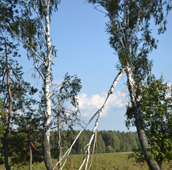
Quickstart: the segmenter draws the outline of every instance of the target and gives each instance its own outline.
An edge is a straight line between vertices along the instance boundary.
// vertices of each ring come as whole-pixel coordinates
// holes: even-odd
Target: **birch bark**
[[[45,116],[44,129],[43,136],[43,140],[42,144],[43,148],[44,160],[47,170],[52,170],[54,166],[53,165],[51,157],[50,140],[50,136],[51,114],[51,94],[53,92],[60,86],[58,86],[51,92],[50,91],[50,82],[51,78],[50,69],[51,65],[53,62],[57,57],[51,60],[52,50],[53,52],[53,46],[51,46],[50,31],[50,17],[52,9],[49,8],[53,6],[57,9],[57,4],[59,4],[61,0],[53,1],[48,0],[34,1],[29,1],[21,0],[21,3],[23,3],[28,6],[31,7],[38,17],[41,27],[36,27],[39,29],[34,32],[38,31],[33,35],[23,35],[23,28],[22,26],[21,33],[15,33],[15,31],[4,21],[4,22],[14,36],[28,48],[29,55],[33,57],[34,64],[37,71],[42,78],[44,83],[43,88],[45,104],[45,108],[44,112]],[[45,43],[40,44],[40,49],[37,49],[33,43],[32,38],[36,39],[40,36],[44,39],[45,37]],[[46,50],[44,53],[43,51],[44,57],[42,57],[35,51],[37,50],[42,54],[41,48],[45,45]],[[42,63],[41,62],[41,67],[41,71],[39,66],[38,68],[38,64],[37,60],[39,59]],[[41,29],[43,30],[42,34],[36,34],[40,33]],[[26,17],[26,19],[26,24],[28,21]],[[29,28],[28,31],[30,31]],[[39,40],[38,43],[39,45]],[[62,84],[65,82],[61,83]]]
[[[136,100],[135,96],[136,96],[134,88],[134,84],[133,73],[128,61],[131,62],[132,52],[132,37],[135,33],[139,23],[140,19],[140,11],[138,14],[137,23],[133,32],[130,36],[129,23],[129,19],[130,21],[129,15],[129,11],[128,0],[125,0],[125,17],[126,21],[125,24],[126,34],[127,44],[126,48],[127,56],[128,60],[127,61],[126,71],[128,88],[132,105],[132,107],[135,119],[135,123],[140,144],[146,161],[151,170],[160,170],[160,168],[158,164],[155,160],[151,160],[150,157],[151,154],[149,146],[147,137],[144,130],[143,125],[142,112],[138,102]]]
[[[49,87],[50,83],[50,78],[51,78],[50,74],[51,56],[51,47],[50,34],[50,30],[49,13],[50,1],[48,0],[46,0],[45,3],[44,7],[45,17],[46,36],[47,55],[45,63],[45,71],[44,88],[45,108],[45,116],[46,118],[44,126],[45,126],[43,134],[43,146],[44,156],[44,160],[47,170],[52,170],[54,166],[53,165],[51,157],[50,140],[50,130],[51,112],[51,104]]]

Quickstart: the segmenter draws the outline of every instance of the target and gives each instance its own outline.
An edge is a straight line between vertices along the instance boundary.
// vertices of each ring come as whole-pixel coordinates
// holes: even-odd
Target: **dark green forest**
[[[98,131],[97,133],[97,137],[95,153],[104,153],[125,152],[131,152],[133,148],[134,149],[138,148],[139,143],[138,139],[137,134],[136,132],[130,132],[110,131],[112,130],[108,131],[102,130],[104,131]],[[23,132],[19,132],[15,131],[17,132],[12,132],[9,136],[9,156],[10,156],[13,163],[24,163],[29,160],[29,141],[28,134]],[[34,162],[41,161],[43,160],[42,153],[41,141],[42,139],[42,133],[38,132],[37,133],[33,133],[31,134],[32,138],[32,142],[31,142],[33,150],[33,160]],[[77,141],[72,150],[71,154],[83,154],[85,150],[84,149],[88,142],[92,133],[90,130],[87,130],[82,133],[80,137]],[[78,130],[62,130],[62,153],[64,154],[67,149],[68,149],[79,132]],[[57,145],[58,137],[57,131],[51,131],[51,147],[52,157],[57,158],[58,156],[58,152]],[[4,154],[2,149],[1,151],[1,163],[4,163],[3,158]]]
[[[108,131],[102,130],[104,131],[98,131],[97,133],[97,137],[95,153],[104,153],[123,152],[131,152],[133,148],[134,149],[138,147],[139,143],[138,139],[137,134],[136,132],[128,132],[112,131]],[[73,148],[72,153],[73,154],[84,154],[85,151],[84,148],[88,143],[91,135],[92,135],[92,132],[90,130],[86,130],[85,132],[84,130],[80,137],[77,141]],[[80,131],[73,131],[69,130],[71,131],[62,131],[62,148],[63,153],[69,148],[73,141],[76,137],[79,132]],[[55,132],[51,132],[51,144],[52,152],[53,156],[56,156],[57,144],[57,133]]]

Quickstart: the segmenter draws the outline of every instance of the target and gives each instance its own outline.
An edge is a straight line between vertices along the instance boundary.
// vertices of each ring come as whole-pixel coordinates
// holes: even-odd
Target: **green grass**
[[[134,159],[128,159],[128,154],[130,154],[131,153],[124,152],[120,153],[114,153],[96,154],[94,156],[92,165],[91,170],[147,170],[149,169],[146,163],[142,164],[135,163]],[[77,170],[79,167],[82,161],[83,157],[83,155],[71,155],[68,159],[68,160],[63,170]],[[32,170],[46,170],[44,163],[45,162],[40,162],[42,163],[34,163],[32,167]],[[28,164],[26,165],[15,165],[11,166],[11,170],[27,170],[29,169],[29,165]],[[163,165],[163,169],[165,170],[169,170],[172,169],[172,162],[168,162]],[[0,165],[0,170],[5,170],[5,165]],[[57,159],[53,159],[53,160],[54,165],[57,161]]]

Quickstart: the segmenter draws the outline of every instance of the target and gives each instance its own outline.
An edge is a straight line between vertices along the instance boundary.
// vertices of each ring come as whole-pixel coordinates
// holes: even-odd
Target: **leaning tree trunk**
[[[50,74],[51,56],[51,47],[50,34],[50,30],[49,25],[50,27],[49,16],[49,12],[50,2],[51,1],[47,0],[45,2],[44,10],[45,12],[45,16],[46,34],[46,40],[47,52],[47,56],[45,64],[45,71],[44,88],[45,108],[45,118],[46,118],[44,126],[43,139],[43,146],[44,156],[44,160],[47,170],[52,170],[54,166],[53,165],[51,157],[50,139],[50,130],[51,112],[51,104],[49,87],[50,83]]]
[[[128,84],[128,88],[130,95],[133,111],[135,119],[135,123],[137,130],[137,132],[139,140],[141,146],[142,152],[144,155],[146,161],[148,165],[151,170],[159,170],[161,169],[157,162],[155,160],[151,160],[150,158],[151,152],[149,146],[147,137],[145,133],[145,131],[143,127],[142,112],[140,107],[137,103],[135,98],[134,83],[133,78],[132,71],[129,65],[129,63],[126,68],[126,72],[128,81],[127,84]]]
[[[160,170],[160,168],[158,164],[155,160],[151,160],[150,157],[151,154],[150,149],[148,144],[148,140],[144,130],[143,125],[142,114],[141,109],[136,100],[135,96],[136,96],[135,92],[134,87],[133,73],[131,68],[129,64],[131,62],[132,58],[132,40],[133,36],[138,28],[138,26],[140,19],[140,13],[138,13],[137,23],[134,30],[131,32],[129,28],[130,23],[129,25],[130,20],[129,16],[130,11],[129,6],[129,1],[127,0],[125,0],[125,3],[124,22],[126,33],[125,35],[126,39],[126,45],[125,49],[127,56],[127,60],[126,58],[127,64],[126,68],[127,80],[128,88],[131,100],[133,112],[134,113],[135,123],[137,130],[138,136],[142,151],[149,167],[152,170]]]

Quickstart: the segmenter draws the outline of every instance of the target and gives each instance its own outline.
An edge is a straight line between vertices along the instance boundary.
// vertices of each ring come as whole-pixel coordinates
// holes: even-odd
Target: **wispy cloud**
[[[102,94],[101,95],[97,94],[92,95],[91,97],[87,97],[87,95],[85,94],[81,94],[78,96],[79,100],[79,105],[82,115],[86,117],[89,116],[93,115],[103,104],[106,98],[107,94],[108,93],[102,92]],[[118,92],[111,95],[109,102],[104,112],[103,111],[103,116],[108,116],[112,111],[117,110],[125,106],[127,101],[126,102],[126,97],[125,93],[119,92],[118,90]]]

